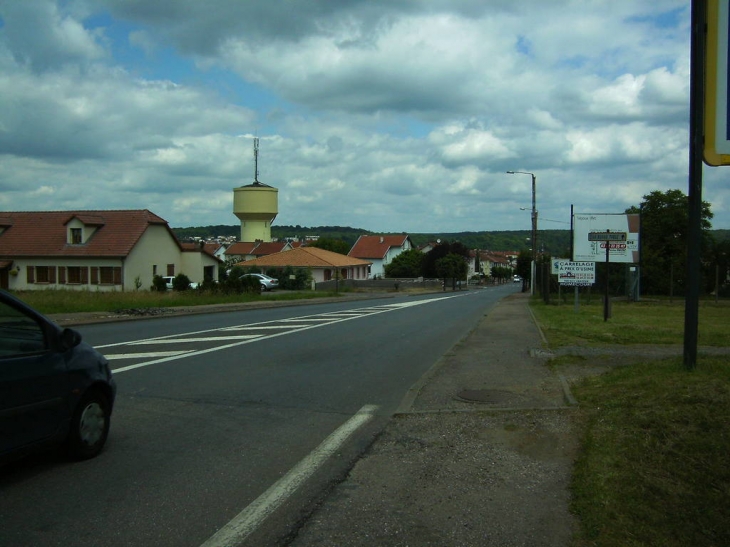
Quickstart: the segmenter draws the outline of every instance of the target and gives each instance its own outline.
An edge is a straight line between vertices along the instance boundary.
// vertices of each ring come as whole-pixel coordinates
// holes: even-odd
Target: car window
[[[46,351],[47,345],[42,328],[35,320],[3,302],[0,302],[0,357],[36,353]]]

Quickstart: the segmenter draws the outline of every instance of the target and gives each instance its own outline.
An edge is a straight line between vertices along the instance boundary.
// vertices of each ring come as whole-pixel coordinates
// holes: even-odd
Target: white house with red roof
[[[414,248],[408,235],[401,234],[399,235],[364,235],[360,236],[347,255],[349,256],[372,262],[370,273],[370,277],[384,277],[384,267],[391,262],[394,258],[403,252]]]
[[[219,260],[202,244],[183,244],[177,239],[164,219],[146,210],[91,211],[17,212],[0,212],[0,287],[13,290],[40,290],[50,288],[62,288],[74,290],[130,291],[151,288],[153,275],[172,276],[183,273],[196,283],[208,279],[217,280]]]

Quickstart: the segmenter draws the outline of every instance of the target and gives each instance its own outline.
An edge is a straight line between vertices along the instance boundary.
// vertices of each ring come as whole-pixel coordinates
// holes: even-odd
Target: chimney
[[[380,238],[380,242],[381,244],[384,243],[384,237],[381,236]]]

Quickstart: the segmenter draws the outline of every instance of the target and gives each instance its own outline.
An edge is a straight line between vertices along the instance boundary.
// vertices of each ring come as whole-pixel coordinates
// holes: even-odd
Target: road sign
[[[614,241],[625,242],[627,239],[627,232],[590,232],[588,235],[588,241]]]
[[[730,42],[728,38],[730,23],[730,0],[708,0],[707,7],[707,31],[705,71],[704,147],[703,156],[705,163],[715,166],[730,165],[730,122],[728,118],[730,97],[729,71],[730,55]]]

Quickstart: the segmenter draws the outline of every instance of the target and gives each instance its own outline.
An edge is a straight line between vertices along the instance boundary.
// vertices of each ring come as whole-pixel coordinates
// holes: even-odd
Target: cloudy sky
[[[253,136],[260,138],[259,181],[279,188],[279,225],[341,225],[381,232],[440,232],[530,229],[531,176],[506,174],[507,169],[535,173],[540,228],[569,229],[571,203],[577,212],[620,213],[653,190],[688,189],[689,1],[677,0],[0,0],[0,210],[150,209],[176,227],[239,223],[232,212],[233,188],[254,181]],[[705,168],[703,198],[712,204],[713,228],[730,228],[730,167]]]

